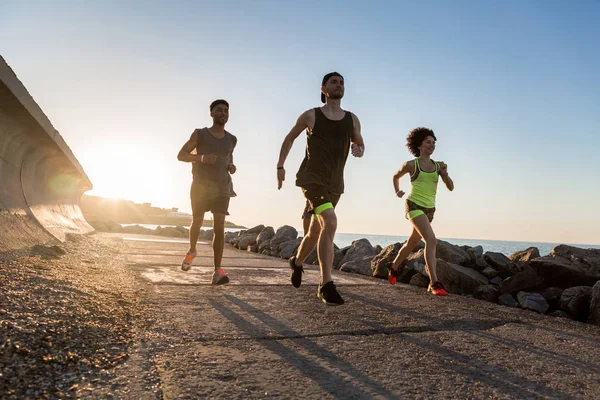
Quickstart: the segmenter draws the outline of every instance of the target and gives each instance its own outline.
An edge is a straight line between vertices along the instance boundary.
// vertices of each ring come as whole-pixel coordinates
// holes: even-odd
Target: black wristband
[[[284,167],[277,167],[278,170],[284,169]]]

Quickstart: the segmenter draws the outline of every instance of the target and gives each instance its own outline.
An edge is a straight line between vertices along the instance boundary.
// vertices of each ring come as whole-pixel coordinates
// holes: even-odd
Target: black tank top
[[[197,139],[196,150],[197,154],[213,154],[217,156],[217,160],[214,164],[194,163],[192,170],[194,182],[213,187],[221,194],[228,196],[235,196],[231,177],[228,171],[228,166],[234,149],[237,143],[237,138],[233,135],[226,131],[224,137],[220,139],[213,136],[207,127],[197,130]]]
[[[315,122],[311,133],[307,129],[307,142],[305,156],[296,177],[296,186],[302,186],[316,184],[325,186],[331,193],[342,194],[344,190],[344,181],[343,176],[345,164],[349,153],[353,124],[352,114],[347,111],[342,119],[337,121],[331,120],[325,116],[320,108],[315,108]]]

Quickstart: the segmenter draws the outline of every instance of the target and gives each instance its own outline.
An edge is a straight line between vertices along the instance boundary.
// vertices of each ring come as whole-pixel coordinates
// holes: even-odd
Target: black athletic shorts
[[[334,208],[339,201],[341,194],[336,194],[329,192],[325,186],[319,185],[306,185],[301,188],[303,193],[307,201],[305,207],[302,217],[303,219],[311,216],[312,215],[316,215],[315,211],[321,206],[330,202]]]
[[[229,215],[228,210],[230,200],[230,196],[224,195],[214,188],[203,184],[194,182],[191,186],[190,195],[193,216],[202,216],[209,211],[215,214],[222,214]]]

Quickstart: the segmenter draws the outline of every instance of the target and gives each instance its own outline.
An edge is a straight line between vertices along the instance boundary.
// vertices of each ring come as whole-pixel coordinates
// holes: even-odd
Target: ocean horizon
[[[591,248],[600,249],[600,245],[582,244],[565,243],[512,241],[500,240],[478,239],[448,238],[438,238],[438,239],[460,246],[464,245],[474,247],[479,245],[483,247],[483,251],[497,252],[506,255],[532,247],[538,248],[541,256],[548,255],[555,246],[563,244],[585,249]],[[340,249],[351,245],[353,241],[360,239],[367,239],[374,246],[379,245],[383,248],[387,246],[398,242],[401,243],[408,239],[408,236],[370,234],[349,233],[336,233],[334,242]],[[123,226],[138,225],[153,230],[159,226],[166,227],[174,225],[133,224],[120,224]],[[225,228],[225,232],[236,232],[242,230],[241,228]],[[303,230],[298,230],[300,236],[303,234]],[[202,227],[205,229],[211,227]]]

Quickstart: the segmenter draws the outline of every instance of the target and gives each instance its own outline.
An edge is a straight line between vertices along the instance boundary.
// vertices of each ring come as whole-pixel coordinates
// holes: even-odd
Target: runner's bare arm
[[[360,122],[357,116],[352,113],[353,123],[353,130],[351,138],[352,145],[351,148],[352,155],[355,157],[362,157],[364,154],[365,147],[363,139],[361,133],[361,127]]]
[[[200,162],[200,155],[191,154],[196,147],[197,139],[197,130],[195,130],[191,135],[190,139],[185,143],[179,152],[177,158],[179,161],[188,162]]]
[[[234,163],[233,162],[233,152],[232,152],[229,159],[228,168],[228,172],[231,174],[235,174],[235,173],[237,169]]]
[[[215,162],[217,156],[209,154],[207,155],[196,154],[192,154],[192,152],[196,147],[198,131],[195,129],[190,138],[183,146],[179,152],[177,158],[179,161],[188,162],[202,162],[211,164]]]
[[[411,160],[404,163],[400,169],[394,174],[393,179],[393,183],[394,189],[396,196],[401,198],[406,193],[400,189],[399,184],[399,179],[407,173],[411,175],[414,171],[414,161]]]
[[[277,173],[278,189],[281,189],[283,182],[285,179],[285,173],[284,164],[295,140],[304,130],[313,128],[315,117],[314,110],[311,109],[304,112],[297,120],[295,124],[285,138],[282,144],[277,165]]]
[[[449,191],[453,191],[454,187],[454,184],[452,180],[448,174],[448,169],[447,164],[443,163],[445,162],[440,162],[440,174],[444,183]]]

